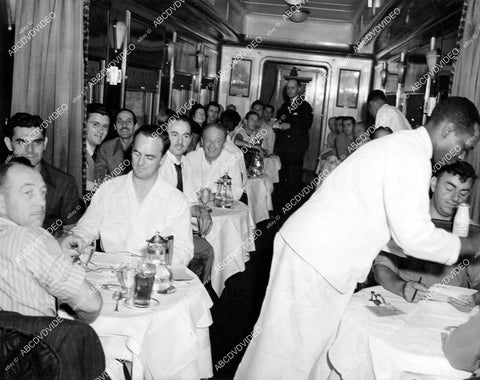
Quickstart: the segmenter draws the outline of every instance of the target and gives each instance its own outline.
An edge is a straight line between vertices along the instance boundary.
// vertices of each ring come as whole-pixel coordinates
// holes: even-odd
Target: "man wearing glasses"
[[[115,119],[115,129],[118,133],[118,137],[105,142],[98,148],[97,156],[95,162],[94,178],[102,180],[105,176],[114,174],[115,176],[125,174],[131,169],[131,152],[134,134],[138,127],[137,119],[134,113],[129,109],[124,108],[117,112]]]
[[[87,123],[86,127],[87,133],[86,137],[87,161],[87,190],[89,191],[94,188],[94,181],[95,177],[94,172],[97,153],[96,149],[105,139],[108,133],[110,122],[110,112],[104,105],[97,103],[88,104],[87,111]]]
[[[15,158],[24,157],[28,159],[36,171],[40,173],[47,187],[45,218],[42,226],[46,229],[50,228],[55,231],[61,227],[68,229],[77,222],[79,214],[78,213],[79,198],[77,185],[74,177],[54,167],[43,160],[43,154],[46,148],[48,140],[43,121],[39,116],[26,113],[17,113],[9,119],[6,129],[4,142]]]

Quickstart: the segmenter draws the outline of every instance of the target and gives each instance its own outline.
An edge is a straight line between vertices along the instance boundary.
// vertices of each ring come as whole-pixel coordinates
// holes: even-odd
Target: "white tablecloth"
[[[185,268],[193,279],[187,282],[174,281],[177,292],[166,295],[157,294],[153,295],[161,304],[155,309],[132,309],[127,307],[122,299],[119,303],[119,312],[114,312],[115,302],[112,298],[113,291],[101,289],[102,283],[118,283],[116,276],[112,271],[88,272],[87,279],[99,287],[104,301],[101,313],[92,326],[100,337],[107,359],[107,369],[112,357],[128,360],[134,362],[133,375],[135,379],[196,379],[212,377],[212,366],[209,333],[209,327],[212,323],[210,309],[212,302],[203,285],[193,273]],[[91,262],[107,267],[130,260],[122,254],[96,253]]]
[[[258,223],[269,218],[269,210],[273,210],[273,207],[271,194],[273,191],[273,184],[271,178],[265,174],[260,176],[248,178],[246,182],[246,191],[248,199],[248,206],[253,219],[254,223]]]
[[[243,202],[235,201],[232,209],[225,209],[212,207],[212,230],[204,237],[212,246],[214,250],[214,258],[211,276],[211,285],[219,297],[225,286],[225,281],[231,276],[237,273],[245,270],[245,262],[249,260],[248,252],[255,251],[254,239],[255,241],[255,224],[247,206]]]
[[[469,373],[452,368],[442,352],[441,334],[447,326],[457,326],[465,322],[477,312],[476,308],[470,313],[462,313],[449,304],[435,301],[422,301],[418,303],[409,303],[401,298],[378,286],[365,289],[355,294],[343,319],[337,338],[329,351],[329,357],[333,366],[342,376],[342,380],[434,380],[458,380],[470,377]],[[397,316],[380,317],[375,315],[364,306],[375,306],[369,299],[372,290],[382,295],[387,303],[390,303],[405,313]]]
[[[271,155],[273,156],[266,157],[264,158],[264,162],[265,174],[271,179],[273,183],[278,183],[279,181],[279,171],[281,168],[281,161],[279,157],[275,155]]]

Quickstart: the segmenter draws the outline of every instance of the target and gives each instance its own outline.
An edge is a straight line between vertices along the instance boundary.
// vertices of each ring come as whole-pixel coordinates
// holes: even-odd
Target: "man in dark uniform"
[[[276,151],[281,160],[282,166],[280,173],[280,190],[282,197],[287,201],[292,197],[300,190],[302,185],[303,163],[303,157],[309,146],[309,136],[308,131],[312,124],[313,119],[312,108],[309,103],[305,100],[305,94],[299,95],[301,85],[297,79],[291,79],[287,82],[286,89],[286,93],[290,100],[282,105],[277,114],[279,127],[277,131],[276,144]]]

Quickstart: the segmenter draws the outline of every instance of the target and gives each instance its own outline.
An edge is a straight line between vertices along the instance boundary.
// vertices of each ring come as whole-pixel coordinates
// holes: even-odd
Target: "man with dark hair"
[[[170,146],[163,158],[159,172],[169,183],[185,194],[189,194],[188,202],[191,206],[190,208],[191,216],[196,219],[198,226],[198,231],[194,233],[193,237],[194,253],[194,261],[204,262],[204,267],[201,273],[195,271],[204,282],[208,282],[210,278],[214,255],[213,248],[203,237],[211,231],[212,223],[212,219],[207,209],[199,205],[191,184],[192,179],[194,175],[191,170],[189,163],[184,156],[188,149],[191,138],[191,128],[188,119],[182,117],[168,124],[167,130],[170,142]],[[193,267],[197,267],[192,263]]]
[[[272,126],[273,124],[273,123],[272,116],[273,118],[275,108],[272,105],[268,104],[264,106],[264,120],[268,125]]]
[[[159,174],[159,170],[162,157],[169,147],[169,140],[167,134],[163,133],[160,126],[154,125],[144,125],[135,132],[132,153],[132,170],[128,174],[113,178],[101,185],[93,197],[90,205],[78,223],[72,230],[76,234],[88,242],[100,238],[103,249],[108,252],[130,251],[139,254],[145,254],[147,245],[146,240],[152,237],[158,231],[164,237],[174,235],[174,248],[173,263],[187,265],[193,256],[192,232],[190,222],[190,206],[182,193],[169,183]]]
[[[342,118],[342,122],[343,126],[342,130],[342,134],[338,135],[335,141],[335,144],[338,157],[341,161],[345,160],[354,150],[354,145],[353,128],[355,124],[355,120],[352,116],[347,116]]]
[[[438,104],[433,113],[442,116],[429,121],[425,126],[409,131],[403,131],[367,144],[338,166],[309,200],[286,221],[276,235],[269,283],[259,319],[254,329],[262,332],[251,341],[235,376],[237,380],[260,378],[270,379],[289,378],[327,379],[331,371],[328,364],[327,355],[357,283],[364,281],[377,254],[392,239],[409,256],[450,265],[458,261],[459,255],[473,256],[480,251],[480,233],[472,231],[468,238],[459,237],[435,226],[431,221],[428,194],[433,162],[447,163],[456,158],[462,159],[478,143],[480,128],[480,116],[474,104],[465,98],[450,98]]]
[[[305,98],[305,94],[300,95],[301,86],[297,79],[290,79],[286,85],[286,92],[289,100],[282,105],[277,114],[277,123],[278,129],[276,137],[277,141],[276,148],[281,161],[282,167],[279,174],[281,184],[284,188],[282,191],[286,199],[289,199],[296,194],[302,185],[303,179],[303,158],[309,146],[309,133],[313,120],[313,112],[312,108]]]
[[[43,154],[46,148],[48,141],[45,130],[46,124],[39,116],[26,113],[16,113],[9,121],[5,130],[5,143],[8,149],[12,152],[14,157],[24,157],[29,160],[35,171],[39,172],[47,186],[46,205],[45,216],[43,226],[46,229],[52,226],[61,227],[68,229],[78,220],[79,200],[77,184],[74,177],[54,167],[43,160]]]
[[[418,302],[426,296],[430,286],[442,282],[458,263],[451,266],[410,257],[403,258],[383,251],[375,258],[374,267],[375,280],[386,289],[405,298],[409,302]],[[473,183],[477,177],[472,166],[464,161],[458,161],[441,167],[430,180],[430,187],[432,194],[430,201],[430,215],[432,219],[452,221],[457,208],[462,202],[467,202]],[[464,287],[480,287],[478,265],[471,264],[466,269],[449,279],[449,285]]]
[[[102,104],[96,103],[92,103],[87,106],[86,140],[86,146],[87,152],[86,156],[87,166],[87,182],[86,187],[88,191],[92,190],[94,187],[95,173],[95,163],[97,155],[97,147],[100,146],[105,139],[109,131],[111,116],[110,111]]]
[[[227,109],[220,117],[219,124],[223,125],[226,128],[228,133],[232,133],[235,129],[240,123],[242,119],[240,115],[236,111]]]
[[[389,127],[394,132],[401,130],[410,130],[411,126],[403,114],[396,107],[388,105],[385,94],[380,90],[372,90],[367,99],[367,104],[369,112],[375,119],[375,127]]]
[[[393,131],[388,127],[379,127],[375,129],[376,130],[372,133],[371,138],[372,140],[380,138],[388,135],[393,133]]]
[[[265,109],[264,104],[259,100],[257,100],[252,103],[251,107],[251,111],[255,112],[259,116],[258,125],[258,133],[261,135],[262,143],[261,145],[265,152],[269,154],[273,154],[275,144],[275,140],[276,136],[272,126],[267,123],[264,119],[264,113]]]
[[[218,119],[219,119],[221,107],[220,106],[217,102],[212,101],[206,106],[207,112],[207,118],[206,123],[209,124],[213,123],[217,123]]]
[[[115,115],[115,129],[119,136],[103,143],[97,150],[97,154],[95,162],[95,179],[103,180],[107,175],[111,176],[113,172],[115,176],[126,174],[131,168],[131,152],[134,134],[138,127],[137,118],[133,111],[124,107]]]
[[[244,179],[242,173],[241,158],[243,159],[242,153],[233,153],[225,148],[227,133],[226,128],[219,124],[209,124],[202,130],[202,139],[203,147],[189,153],[186,158],[192,169],[193,177],[193,190],[196,191],[206,188],[210,188],[212,192],[216,192],[217,185],[216,183],[224,174],[228,174],[232,179],[232,192],[235,200],[240,199],[244,191]]]

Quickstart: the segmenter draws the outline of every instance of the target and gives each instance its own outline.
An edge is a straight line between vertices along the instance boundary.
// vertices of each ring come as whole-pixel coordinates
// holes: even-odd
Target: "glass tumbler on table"
[[[156,272],[154,264],[142,263],[136,270],[135,278],[134,301],[134,305],[140,307],[148,307],[150,304],[150,300],[151,296]]]
[[[125,293],[125,298],[130,299],[132,298],[135,285],[135,279],[136,271],[134,267],[125,266],[121,268],[117,271],[117,276],[122,288]]]

